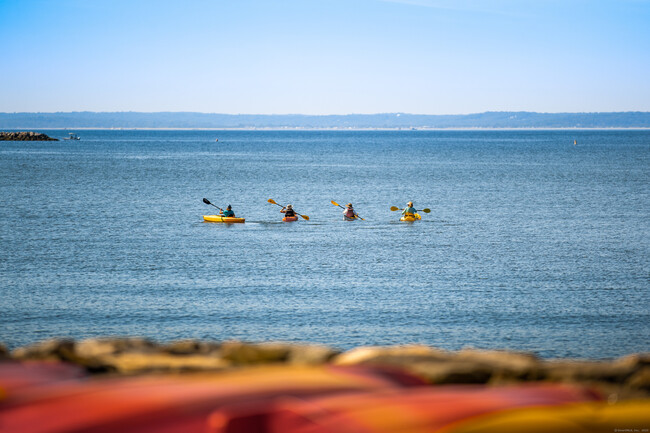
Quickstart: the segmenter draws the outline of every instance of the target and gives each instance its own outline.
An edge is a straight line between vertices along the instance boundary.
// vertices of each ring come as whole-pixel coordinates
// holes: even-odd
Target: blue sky
[[[459,114],[492,111],[585,112],[608,111],[650,111],[650,0],[536,0],[298,0],[294,1],[230,0],[0,0],[0,112],[107,111],[193,111],[217,113],[282,114],[286,113],[331,114],[398,112],[429,114]]]

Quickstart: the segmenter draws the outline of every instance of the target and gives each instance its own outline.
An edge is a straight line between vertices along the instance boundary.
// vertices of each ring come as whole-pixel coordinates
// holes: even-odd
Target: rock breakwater
[[[58,141],[58,139],[50,137],[45,134],[33,132],[4,132],[0,131],[0,141]]]
[[[386,367],[397,369],[413,374],[432,384],[482,384],[495,386],[531,382],[558,383],[587,386],[612,399],[650,398],[650,353],[633,354],[610,361],[542,359],[531,353],[493,350],[464,349],[456,352],[423,346],[360,347],[344,352],[326,346],[305,344],[269,343],[250,343],[235,341],[217,342],[194,340],[185,340],[162,344],[140,338],[94,338],[78,341],[60,339],[48,340],[7,352],[0,344],[0,359],[21,361],[32,360],[44,360],[63,361],[77,365],[94,374],[107,373],[121,375],[152,373],[178,373],[204,371],[222,371],[251,366],[272,365],[304,366],[311,365]]]

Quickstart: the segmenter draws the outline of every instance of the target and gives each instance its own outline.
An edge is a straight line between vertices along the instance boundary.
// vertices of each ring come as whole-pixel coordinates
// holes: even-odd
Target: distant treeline
[[[425,115],[398,113],[331,115],[282,115],[214,114],[190,112],[57,112],[55,113],[0,113],[0,128],[5,129],[38,128],[342,128],[535,128],[650,128],[650,112],[569,113],[501,112],[491,112],[463,115]]]

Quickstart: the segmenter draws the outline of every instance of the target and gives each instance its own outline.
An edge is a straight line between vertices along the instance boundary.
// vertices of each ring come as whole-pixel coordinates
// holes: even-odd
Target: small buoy
[[[214,140],[217,142],[218,142],[218,139]]]
[[[574,145],[577,145],[577,140],[574,139]]]

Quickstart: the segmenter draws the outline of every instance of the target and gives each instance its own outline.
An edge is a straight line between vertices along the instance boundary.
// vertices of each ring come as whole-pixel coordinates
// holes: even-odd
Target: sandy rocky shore
[[[45,134],[33,132],[4,132],[0,131],[0,141],[59,141],[58,139],[50,137]]]
[[[363,366],[385,366],[401,369],[421,377],[433,384],[476,384],[499,385],[528,382],[549,382],[588,386],[600,392],[611,401],[650,398],[650,353],[633,354],[609,361],[559,359],[545,360],[529,353],[506,351],[466,349],[455,352],[424,346],[359,347],[343,352],[321,345],[275,343],[248,343],[236,341],[216,342],[189,340],[161,344],[142,338],[95,338],[78,341],[63,339],[51,339],[9,351],[0,343],[0,361],[20,361],[45,360],[62,361],[78,365],[95,375],[185,374],[210,371],[217,372],[270,364],[294,366],[304,365]]]

